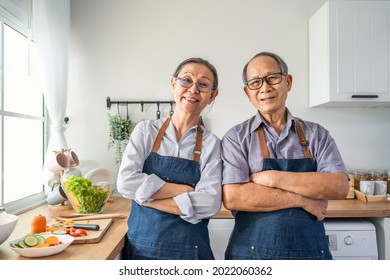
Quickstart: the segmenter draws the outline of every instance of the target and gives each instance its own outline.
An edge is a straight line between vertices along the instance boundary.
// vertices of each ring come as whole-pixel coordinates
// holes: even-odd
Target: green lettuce
[[[73,175],[67,181],[65,186],[65,190],[67,194],[71,194],[77,202],[79,206],[75,210],[80,213],[100,213],[103,209],[109,194],[108,190],[104,188],[96,186],[92,186],[92,182],[84,177],[77,177]]]

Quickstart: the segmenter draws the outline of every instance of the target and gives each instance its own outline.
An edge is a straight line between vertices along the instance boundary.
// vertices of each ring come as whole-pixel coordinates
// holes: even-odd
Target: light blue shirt
[[[260,125],[264,122],[264,131],[268,150],[271,158],[286,159],[299,159],[304,158],[303,151],[298,138],[292,114],[287,109],[287,122],[280,135],[262,119],[259,113],[246,121],[231,128],[225,135],[222,140],[223,180],[223,184],[246,183],[250,181],[250,174],[263,170],[263,162],[257,130]],[[301,120],[301,124],[304,136],[309,142],[309,149],[317,165],[317,171],[322,172],[335,173],[339,172],[347,174],[347,170],[334,140],[326,129],[317,123]]]
[[[166,118],[162,119],[144,121],[137,124],[130,136],[129,142],[124,152],[122,161],[119,170],[117,182],[117,189],[124,196],[144,203],[154,200],[150,197],[163,186],[165,182],[153,173],[149,175],[142,172],[144,163],[152,149],[154,142],[161,127]],[[204,129],[202,141],[202,152],[200,158],[200,165],[201,177],[193,192],[187,192],[174,197],[176,203],[183,214],[181,218],[193,224],[197,223],[216,214],[220,211],[222,196],[221,191],[222,171],[221,148],[220,139],[209,131]],[[197,125],[193,127],[177,142],[175,130],[171,121],[167,128],[158,151],[158,155],[177,157],[193,160],[193,152],[195,145]]]

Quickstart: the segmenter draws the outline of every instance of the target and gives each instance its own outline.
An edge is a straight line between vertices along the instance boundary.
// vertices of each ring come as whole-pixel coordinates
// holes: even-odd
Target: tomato
[[[87,235],[87,231],[83,229],[79,229],[69,228],[71,229],[67,229],[66,232],[68,234],[71,236],[76,237],[82,236],[86,236]]]
[[[75,232],[76,233],[80,235],[87,235],[87,231],[83,229],[76,229]]]

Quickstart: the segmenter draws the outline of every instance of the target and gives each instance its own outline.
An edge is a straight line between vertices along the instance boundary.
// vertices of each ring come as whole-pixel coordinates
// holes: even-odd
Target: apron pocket
[[[325,259],[325,255],[324,251],[320,250],[287,251],[272,250],[266,249],[260,249],[258,250],[254,250],[254,252],[253,259],[262,260],[323,260]]]
[[[138,260],[199,260],[199,251],[198,246],[170,243],[158,243],[144,240],[136,239],[129,239],[128,245],[129,259]]]

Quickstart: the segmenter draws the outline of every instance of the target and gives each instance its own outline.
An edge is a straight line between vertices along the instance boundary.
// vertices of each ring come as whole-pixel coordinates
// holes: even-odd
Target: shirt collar
[[[257,113],[254,117],[250,130],[251,130],[251,133],[255,131],[263,124],[268,127],[268,125],[261,115],[260,114],[258,110]],[[295,130],[295,120],[292,115],[288,108],[286,108],[287,117],[287,121],[284,129],[282,130],[287,131],[289,131],[292,125],[293,126]]]

